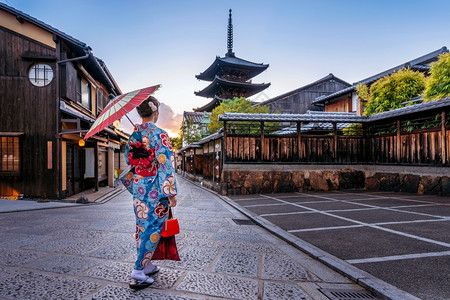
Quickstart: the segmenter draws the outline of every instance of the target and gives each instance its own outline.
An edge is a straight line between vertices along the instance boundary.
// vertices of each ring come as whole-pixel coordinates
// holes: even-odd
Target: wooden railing
[[[261,147],[261,135],[247,135],[227,134],[225,143],[226,151],[225,163],[303,163],[326,164],[400,164],[423,165],[448,165],[450,153],[450,135],[446,134],[444,139],[442,135],[442,130],[434,128],[406,132],[387,134],[369,137],[357,136],[308,135],[302,134],[300,138],[296,136],[264,136]]]

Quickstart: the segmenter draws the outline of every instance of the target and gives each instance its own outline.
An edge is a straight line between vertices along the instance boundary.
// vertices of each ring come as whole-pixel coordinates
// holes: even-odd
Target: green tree
[[[208,126],[211,133],[218,131],[223,126],[223,122],[218,120],[218,116],[226,112],[231,113],[269,113],[269,107],[265,106],[253,106],[252,102],[248,100],[243,97],[239,98],[235,98],[232,100],[227,100],[223,101],[220,105],[213,109],[212,112],[211,121]]]
[[[430,76],[427,82],[426,88],[424,94],[425,101],[428,101],[442,99],[450,96],[450,53],[440,54],[438,61],[432,64],[430,70]]]
[[[194,124],[193,120],[189,119],[185,119],[180,129],[182,133],[181,137],[182,141],[188,144],[190,144],[199,140],[202,138],[201,132],[197,124]]]
[[[402,69],[378,80],[371,85],[368,100],[364,108],[364,115],[368,116],[402,107],[404,102],[410,101],[413,97],[421,94],[425,88],[426,82],[425,76],[419,72],[413,71],[409,69]],[[362,93],[361,97],[367,96]]]
[[[351,123],[344,128],[342,129],[343,133],[343,135],[350,136],[355,136],[362,135],[363,131],[362,130],[362,124],[356,123]]]
[[[177,150],[182,148],[182,134],[178,135],[180,136],[175,137],[171,137],[170,139],[172,147]]]

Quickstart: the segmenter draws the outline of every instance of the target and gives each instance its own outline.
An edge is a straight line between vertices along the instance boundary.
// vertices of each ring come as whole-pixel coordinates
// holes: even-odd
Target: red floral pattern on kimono
[[[170,139],[167,133],[165,132],[163,133],[161,133],[160,136],[162,145],[166,147],[171,151],[173,151],[172,145],[171,144]]]
[[[135,166],[135,173],[144,177],[154,176],[157,172],[157,164],[154,163],[155,159],[155,150],[149,147],[148,142],[142,143],[138,141],[135,143],[130,141],[130,149],[127,157],[130,165]]]
[[[169,209],[161,203],[159,201],[155,209],[154,210],[154,214],[158,216],[158,218],[162,218],[168,213]]]

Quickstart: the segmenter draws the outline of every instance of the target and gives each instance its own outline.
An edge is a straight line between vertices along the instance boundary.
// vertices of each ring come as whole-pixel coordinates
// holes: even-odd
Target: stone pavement
[[[241,213],[224,202],[216,195],[183,179],[178,177],[179,188],[178,205],[175,210],[175,216],[180,220],[181,232],[177,238],[181,261],[157,261],[161,268],[160,273],[154,276],[156,282],[149,288],[136,292],[128,288],[129,276],[135,257],[135,243],[132,236],[135,228],[131,196],[126,190],[102,205],[91,204],[51,209],[4,213],[0,213],[0,299],[325,299],[329,299],[318,289],[349,289],[366,293],[363,288],[260,227],[253,224]]]

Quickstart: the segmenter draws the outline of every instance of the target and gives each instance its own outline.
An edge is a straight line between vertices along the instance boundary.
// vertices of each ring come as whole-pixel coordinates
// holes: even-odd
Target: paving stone
[[[184,272],[176,270],[169,268],[161,268],[159,272],[155,275],[153,277],[155,281],[152,285],[152,288],[166,289],[170,289],[174,284],[181,276]]]
[[[104,279],[116,282],[130,282],[131,280],[130,274],[134,267],[134,263],[107,262],[107,263],[97,266],[87,271],[86,274],[87,276],[92,277]]]
[[[111,233],[103,231],[85,230],[65,229],[52,233],[52,235],[70,237],[76,238],[80,238],[99,239],[104,238],[111,234]]]
[[[166,263],[166,266],[181,269],[194,270],[203,271],[207,269],[210,265],[219,251],[217,249],[209,248],[190,247],[186,247],[180,251],[179,255],[181,261],[170,261]]]
[[[223,227],[219,229],[219,233],[234,234],[244,234],[255,235],[255,233],[256,232],[248,228],[253,225],[244,225],[236,226],[238,225],[231,227]]]
[[[128,257],[135,252],[136,252],[136,244],[133,240],[129,242],[121,242],[115,243],[104,248],[94,252],[90,254],[90,256],[108,259],[120,259]]]
[[[176,236],[178,237],[176,238],[184,238],[203,239],[207,239],[214,235],[215,235],[215,233],[213,234],[209,232],[203,232],[193,231],[183,230],[182,226],[180,229],[180,234]],[[180,236],[183,235],[182,237]]]
[[[239,242],[235,242],[231,243],[228,241],[216,241],[216,246],[220,248],[234,249],[244,251],[256,252],[275,253],[283,253],[280,249],[273,245],[269,243],[259,243]]]
[[[212,236],[212,239],[218,240],[235,241],[244,241],[260,243],[265,243],[269,242],[267,240],[262,238],[258,235],[254,234],[253,235],[249,234],[241,234],[235,233],[237,234],[221,233],[217,233]]]
[[[30,235],[50,235],[54,232],[58,230],[52,226],[51,227],[47,226],[44,227],[42,226],[25,227],[27,228],[21,227],[17,227],[11,230],[8,230],[8,233],[14,233]]]
[[[285,284],[268,282],[264,282],[264,292],[263,299],[292,300],[292,299],[301,300],[310,300],[311,298],[301,289],[298,286],[290,284]]]
[[[123,300],[134,299],[139,300],[143,299],[158,300],[199,300],[205,298],[193,298],[182,296],[174,295],[170,295],[164,294],[160,292],[151,291],[149,288],[144,290],[138,291],[134,291],[130,289],[117,286],[108,285],[103,288],[91,296],[86,299],[92,300],[103,299],[112,299]]]
[[[0,281],[0,297],[16,299],[31,299],[35,300],[44,299],[46,300],[51,299],[80,299],[88,295],[100,287],[100,284],[81,280],[69,279],[59,276],[54,276],[44,275],[27,272]]]
[[[128,223],[120,224],[110,229],[110,231],[119,232],[126,232],[131,234],[134,233],[135,225],[136,227],[135,222],[132,222]]]
[[[135,240],[133,236],[134,232],[130,232],[132,231],[125,233],[121,232],[115,233],[104,238],[104,240],[112,240],[119,243],[120,242],[131,243],[135,244]]]
[[[39,235],[31,235],[25,236],[19,235],[21,236],[17,236],[15,240],[13,240],[6,242],[2,243],[2,246],[5,247],[18,248],[32,244],[39,242],[41,243],[52,238],[51,236]]]
[[[97,221],[88,226],[86,226],[86,229],[95,230],[99,230],[108,231],[117,226],[117,222],[116,220],[112,221],[108,221],[102,220],[104,221]],[[132,228],[131,226],[130,228]]]
[[[8,277],[16,272],[14,269],[13,269],[2,267],[0,273],[0,279],[7,277]]]
[[[287,255],[273,254],[264,254],[263,261],[263,266],[262,279],[280,280],[291,281],[312,281],[317,279],[306,271],[304,267],[303,267]]]
[[[86,239],[81,241],[80,241],[59,249],[57,251],[62,253],[71,254],[85,255],[99,248],[106,246],[112,245],[114,241],[110,240],[94,239]]]
[[[100,263],[101,261],[95,259],[79,257],[64,255],[54,254],[34,262],[27,264],[27,267],[33,268],[45,271],[58,273],[65,274],[75,275],[80,273]]]
[[[224,250],[220,256],[214,268],[214,272],[220,273],[224,273],[232,275],[236,275],[253,277],[257,277],[258,258],[258,254],[253,252],[247,252],[232,250]]]
[[[219,229],[220,228],[208,226],[200,226],[194,223],[193,224],[183,223],[183,221],[179,220],[180,226],[181,226],[180,230],[182,231],[186,230],[190,231],[207,232],[217,232]]]
[[[176,290],[186,291],[219,297],[225,297],[228,299],[240,299],[238,300],[254,299],[258,299],[258,284],[256,280],[239,278],[230,276],[222,275],[199,273],[194,273],[190,272],[187,275],[177,287]]]
[[[15,234],[5,233],[3,230],[5,227],[4,228],[2,224],[0,227],[1,229],[2,227],[2,234],[0,236],[0,241],[2,244],[2,246],[4,242],[6,242],[17,239],[17,234]]]
[[[18,249],[0,248],[0,265],[15,266],[24,264],[43,257],[47,255],[46,253],[38,252],[27,250]]]
[[[82,239],[64,238],[59,237],[48,240],[44,242],[40,242],[25,246],[25,247],[22,248],[33,250],[43,251],[47,251],[52,252],[65,247],[73,243],[80,242],[81,240]]]
[[[214,241],[212,240],[198,239],[192,238],[186,238],[179,241],[178,240],[176,241],[178,250],[179,250],[185,247],[191,247],[189,246],[196,247],[213,247],[214,243]]]

